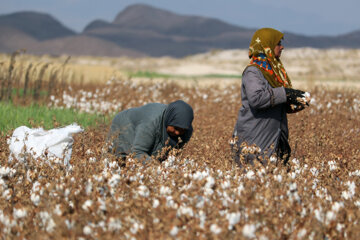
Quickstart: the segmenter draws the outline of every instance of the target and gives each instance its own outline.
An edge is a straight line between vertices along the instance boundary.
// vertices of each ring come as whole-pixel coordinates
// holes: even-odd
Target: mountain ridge
[[[62,54],[108,56],[130,56],[134,57],[145,56],[152,56],[156,57],[163,56],[181,57],[217,49],[247,48],[255,29],[238,26],[213,18],[180,14],[143,4],[133,4],[119,12],[111,22],[99,19],[90,22],[79,34],[65,26],[58,20],[46,13],[24,11],[4,15],[0,15],[0,29],[3,33],[0,39],[0,52],[10,52],[22,48],[27,48],[30,53],[41,54],[45,53],[58,55]],[[285,32],[285,47],[344,48],[360,48],[360,29],[349,33],[336,36],[307,36],[295,33]]]

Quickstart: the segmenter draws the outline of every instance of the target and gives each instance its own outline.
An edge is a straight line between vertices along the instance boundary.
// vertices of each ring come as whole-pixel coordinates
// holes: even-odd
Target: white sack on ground
[[[63,160],[65,166],[69,165],[69,162],[71,157],[73,140],[72,135],[84,131],[81,127],[76,124],[72,124],[65,127],[48,130],[41,128],[32,129],[25,126],[22,126],[15,129],[12,136],[8,141],[10,151],[9,162],[16,158],[18,161],[25,162],[26,158],[30,154],[34,159],[40,158],[46,160],[55,160],[59,159]]]

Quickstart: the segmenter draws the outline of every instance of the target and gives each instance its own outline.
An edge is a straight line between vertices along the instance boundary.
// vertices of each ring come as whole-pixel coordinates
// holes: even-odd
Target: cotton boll
[[[178,234],[179,230],[178,230],[177,226],[175,226],[171,229],[170,234],[170,235],[174,237]]]
[[[35,206],[38,206],[40,202],[40,196],[38,194],[32,193],[30,197],[31,200]]]
[[[253,224],[245,224],[245,226],[243,228],[242,233],[244,237],[249,238],[255,238],[256,236],[255,234],[256,230],[256,226]]]
[[[93,201],[91,200],[86,200],[82,206],[82,209],[86,211],[90,211],[90,209],[92,205]]]
[[[226,217],[228,221],[229,225],[228,228],[229,230],[233,229],[233,226],[238,223],[240,222],[241,213],[239,212],[235,212],[237,213],[227,213]]]
[[[91,227],[87,226],[86,225],[83,229],[83,233],[86,235],[91,235],[92,234],[92,230]]]
[[[251,180],[255,179],[255,175],[254,171],[251,170],[246,173],[246,177],[250,180]]]
[[[25,209],[20,209],[14,208],[13,213],[14,218],[19,219],[19,218],[23,218],[27,216],[27,210]]]
[[[157,208],[160,204],[159,200],[158,199],[154,199],[153,202],[152,208],[153,206],[153,208]]]
[[[142,185],[138,187],[138,194],[143,197],[149,197],[150,193],[149,189],[145,186],[143,185]]]
[[[210,231],[215,234],[217,235],[221,233],[222,229],[220,227],[219,228],[217,224],[212,224],[210,227]]]

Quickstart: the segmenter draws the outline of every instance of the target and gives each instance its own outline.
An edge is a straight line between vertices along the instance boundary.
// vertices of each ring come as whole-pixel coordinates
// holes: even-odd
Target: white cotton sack
[[[13,158],[21,162],[25,162],[27,156],[31,155],[34,159],[40,158],[46,160],[54,160],[59,159],[63,160],[63,164],[68,167],[71,156],[73,140],[72,135],[83,131],[83,129],[75,123],[62,128],[57,128],[49,130],[45,130],[42,128],[38,128],[32,129],[25,126],[22,126],[15,129],[12,136],[8,141],[10,152],[9,161],[13,161]]]

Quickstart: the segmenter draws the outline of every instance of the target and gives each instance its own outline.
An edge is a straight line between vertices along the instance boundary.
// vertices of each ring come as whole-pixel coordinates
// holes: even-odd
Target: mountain
[[[4,15],[0,15],[0,51],[8,53],[25,47],[29,53],[40,54],[46,53],[57,55],[61,54],[76,55],[119,56],[129,56],[133,57],[148,56],[163,56],[182,57],[215,49],[224,49],[247,48],[255,29],[246,28],[229,24],[218,19],[195,16],[182,15],[143,4],[137,4],[129,6],[122,11],[110,22],[99,19],[88,24],[81,33],[76,33],[48,14],[32,12],[21,12]],[[306,36],[289,32],[285,32],[285,47],[303,47],[326,48],[338,47],[347,48],[360,48],[360,30],[334,37],[326,36]]]
[[[91,23],[84,29],[83,34],[107,40],[115,43],[126,48],[136,49],[149,55],[154,56],[161,56],[168,55],[177,57],[181,57],[192,54],[208,51],[215,48],[237,48],[240,46],[247,47],[254,30],[235,26],[216,19],[194,16],[186,16],[177,14],[142,4],[136,4],[128,7],[118,14],[112,22],[97,20]]]
[[[168,35],[195,37],[213,37],[228,32],[243,31],[247,29],[228,24],[216,19],[193,16],[185,16],[176,14],[169,11],[163,10],[142,4],[136,4],[128,7],[117,15],[112,23],[120,27],[141,30],[148,30]]]
[[[4,26],[13,28],[23,32],[32,37],[38,40],[45,40],[74,35],[77,33],[64,26],[58,21],[48,14],[38,13],[34,12],[24,11],[0,16],[0,26]]]

